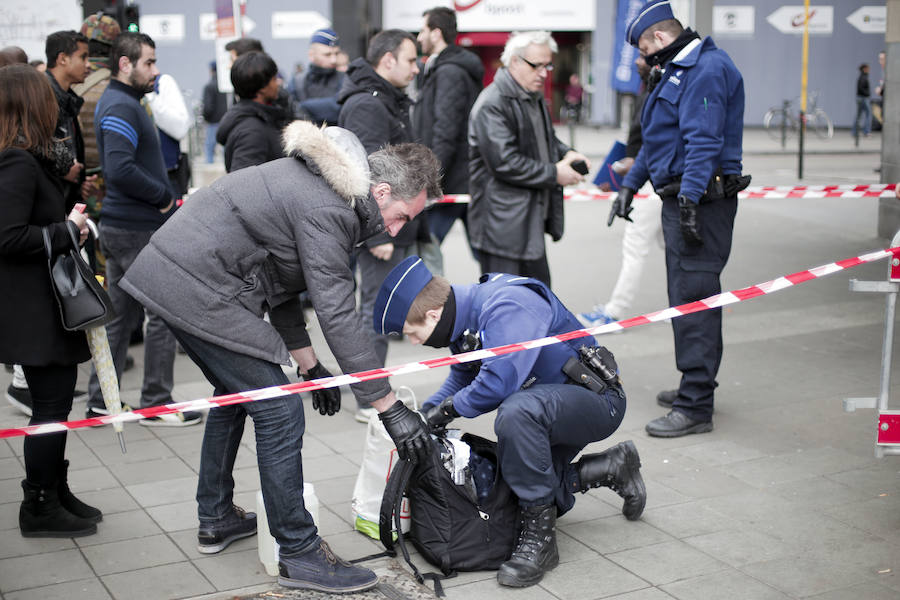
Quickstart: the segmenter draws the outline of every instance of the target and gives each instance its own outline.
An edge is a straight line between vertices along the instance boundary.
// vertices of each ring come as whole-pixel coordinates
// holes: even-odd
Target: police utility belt
[[[714,173],[699,201],[701,204],[734,196],[750,185],[751,175],[727,174],[723,173],[720,166]],[[662,198],[675,198],[679,195],[682,177],[678,176],[655,192]]]
[[[621,394],[621,386],[616,362],[612,353],[606,348],[602,346],[580,346],[578,356],[569,358],[562,368],[563,373],[569,377],[571,383],[582,386],[598,394],[604,392],[609,386]]]

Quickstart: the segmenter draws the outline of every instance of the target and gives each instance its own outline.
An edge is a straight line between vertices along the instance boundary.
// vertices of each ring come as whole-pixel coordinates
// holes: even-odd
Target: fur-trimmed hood
[[[367,196],[370,188],[368,163],[366,153],[362,145],[353,133],[340,127],[320,127],[310,122],[298,120],[285,127],[283,134],[283,147],[287,155],[305,162],[311,171],[321,176],[335,192],[354,206],[357,200]]]

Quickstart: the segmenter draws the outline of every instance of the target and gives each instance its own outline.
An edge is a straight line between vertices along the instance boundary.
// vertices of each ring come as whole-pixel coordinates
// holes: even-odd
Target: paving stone
[[[82,552],[94,570],[99,575],[106,575],[183,561],[185,557],[174,543],[164,535],[157,535],[90,546],[83,548]]]
[[[881,494],[900,492],[900,474],[893,461],[886,460],[861,469],[855,469],[839,473],[828,475],[828,478],[848,486],[868,493],[873,497],[877,497]]]
[[[21,536],[17,530],[11,530],[0,533],[0,559],[39,554],[44,554],[61,550],[75,548],[74,542],[69,538],[26,538]]]
[[[525,588],[513,588],[501,586],[496,582],[496,574],[493,578],[478,581],[459,586],[445,588],[448,600],[554,600],[555,596],[539,585]]]
[[[610,516],[621,515],[621,508],[622,500],[616,493],[609,489],[596,490],[596,489],[584,494],[577,494],[574,507],[558,519],[558,526],[567,526],[584,521],[589,521]],[[617,507],[601,499],[601,496],[610,502],[615,503]]]
[[[655,587],[646,588],[632,592],[610,596],[606,600],[670,600],[674,597]]]
[[[197,502],[192,500],[173,504],[156,506],[147,508],[147,512],[162,530],[166,532],[170,532],[188,529],[192,528],[196,529],[199,523],[197,513]]]
[[[78,492],[77,497],[84,502],[99,509],[105,515],[135,510],[140,508],[131,496],[122,488],[111,488],[102,490],[86,492]]]
[[[601,592],[604,596],[637,590],[648,586],[648,583],[615,564],[600,557],[594,559],[561,564],[552,571],[546,574],[540,585],[555,596],[563,600],[574,600],[599,597],[597,592]]]
[[[146,507],[168,504],[175,502],[184,501],[194,498],[196,494],[197,480],[196,476],[125,486],[126,490],[134,497],[141,506]]]
[[[21,502],[23,498],[23,492],[21,487],[22,475],[11,479],[0,480],[0,503],[7,503],[16,501]]]
[[[0,479],[20,477],[24,476],[24,470],[18,459],[14,457],[8,457],[4,458],[0,458]]]
[[[351,501],[354,488],[357,477],[357,473],[350,475],[317,481],[313,483],[315,492],[320,503],[327,504],[348,503]]]
[[[0,531],[7,530],[18,529],[18,518],[21,502],[12,502],[10,503],[0,504]]]
[[[101,578],[103,582],[117,600],[165,600],[190,597],[213,592],[215,589],[192,564],[185,562],[176,564],[166,565],[105,576]]]
[[[733,526],[733,520],[726,517],[705,506],[701,501],[693,501],[645,510],[641,518],[643,522],[653,526],[677,538],[710,533],[727,529]]]
[[[85,469],[73,469],[68,474],[68,481],[70,489],[75,494],[118,487],[119,483],[112,474],[105,466]]]
[[[331,510],[326,506],[320,503],[319,510],[319,519],[316,524],[319,531],[319,535],[326,536],[338,533],[343,533],[352,530],[352,526],[345,520]]]
[[[676,452],[708,466],[725,465],[762,457],[763,455],[759,450],[727,440],[717,440],[710,442],[697,444],[680,448]]]
[[[70,581],[89,578],[93,576],[91,569],[78,550],[74,549],[29,556],[11,558],[0,560],[0,592],[6,593],[11,591],[44,586]]]
[[[789,482],[768,487],[767,491],[799,506],[817,509],[826,509],[841,505],[860,502],[871,498],[870,494],[850,487],[825,477],[816,477],[803,480],[802,485],[795,482]]]
[[[842,506],[824,508],[825,513],[843,522],[871,533],[900,542],[900,513],[898,509],[898,495],[888,495]]]
[[[782,457],[764,457],[731,465],[729,471],[732,476],[756,488],[762,488],[786,482],[801,482],[816,475]]]
[[[671,594],[680,600],[720,600],[724,598],[731,600],[789,600],[788,596],[777,590],[741,573],[729,570],[680,581],[662,586],[663,590]]]
[[[136,510],[106,515],[98,525],[98,532],[93,535],[80,538],[76,538],[76,545],[83,547],[135,538],[140,538],[159,534],[163,532],[144,511]]]
[[[275,578],[267,574],[263,565],[259,561],[256,549],[244,551],[212,556],[212,557],[193,560],[194,566],[219,590],[229,590],[258,583],[274,582]]]
[[[92,578],[18,591],[5,594],[6,600],[103,600],[111,598],[99,579]]]
[[[135,463],[143,463],[147,461],[169,458],[175,456],[170,448],[160,440],[155,438],[136,440],[126,440],[127,453],[122,454],[117,441],[109,444],[94,446],[93,451],[103,457],[103,461],[106,466]]]
[[[235,483],[235,492],[242,492],[255,491],[260,489],[260,485],[258,469],[255,465],[254,467],[241,469],[234,469],[232,473]]]
[[[813,595],[867,581],[867,575],[856,568],[839,562],[817,560],[801,555],[743,566],[742,570],[749,575],[794,597],[803,597]]]
[[[16,456],[11,447],[5,439],[0,442],[0,458],[7,458]]]
[[[193,470],[189,467],[178,457],[164,458],[131,463],[110,465],[109,469],[124,486],[162,481],[187,477],[196,476]]]
[[[862,599],[869,600],[897,600],[897,591],[880,585],[876,583],[863,583],[849,587],[830,591],[810,597],[810,600],[858,600]]]
[[[557,534],[557,543],[561,563],[566,563],[598,558],[600,553],[562,531],[558,529]]]
[[[682,579],[708,574],[725,569],[726,565],[680,541],[674,541],[646,546],[606,555],[606,557],[632,573],[654,585],[660,585]]]
[[[566,533],[601,554],[605,554],[673,540],[671,536],[649,524],[639,521],[629,521],[620,515],[587,522],[579,523],[570,527],[566,526],[562,528]]]
[[[685,538],[686,543],[734,567],[739,567],[746,564],[761,562],[790,555],[795,548],[777,539],[754,530],[745,530],[731,529],[708,534]]]
[[[332,455],[319,457],[313,461],[304,461],[304,480],[314,483],[323,480],[347,476],[357,476],[359,469],[359,465],[340,455]]]
[[[169,537],[189,559],[194,559],[207,557],[210,555],[200,553],[197,549],[198,545],[197,528],[196,526],[189,529],[168,533]],[[236,541],[232,543],[224,550],[217,555],[246,551],[250,550],[257,551],[258,547],[257,536],[251,536]]]

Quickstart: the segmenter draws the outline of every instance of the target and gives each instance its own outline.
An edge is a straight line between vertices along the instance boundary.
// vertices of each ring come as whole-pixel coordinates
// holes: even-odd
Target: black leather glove
[[[314,410],[318,410],[322,415],[333,415],[340,410],[341,400],[341,394],[338,387],[315,390],[311,392],[312,396],[312,406]],[[298,366],[297,375],[303,380],[307,381],[334,376],[318,361],[306,374],[301,373]]]
[[[633,209],[631,206],[635,190],[627,187],[621,187],[611,207],[607,223],[608,226],[611,226],[616,216],[631,222],[633,221],[629,216]]]
[[[751,175],[744,175],[740,176],[728,176],[725,178],[725,182],[723,190],[725,198],[731,197],[748,187],[752,179]]]
[[[703,244],[703,240],[699,232],[697,216],[697,209],[698,205],[681,194],[678,198],[679,203],[680,225],[682,236],[686,244],[696,246]]]
[[[397,448],[399,457],[414,463],[425,460],[431,450],[431,440],[424,420],[421,414],[411,410],[398,400],[384,412],[379,413],[379,418],[384,425],[386,430]]]
[[[431,431],[442,430],[454,419],[460,416],[453,406],[453,396],[448,397],[439,404],[433,406],[427,410],[424,414],[428,426]]]

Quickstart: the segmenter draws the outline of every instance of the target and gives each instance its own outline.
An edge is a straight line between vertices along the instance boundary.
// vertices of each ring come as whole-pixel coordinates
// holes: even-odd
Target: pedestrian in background
[[[340,50],[338,34],[332,29],[323,27],[312,34],[308,51],[309,63],[308,68],[294,76],[292,95],[314,122],[336,126],[341,108],[336,99],[343,85],[345,74],[336,69]]]
[[[498,70],[492,83],[481,92],[471,112],[468,132],[471,202],[468,213],[471,244],[477,250],[482,273],[497,272],[533,277],[550,286],[550,272],[547,260],[544,234],[549,233],[555,242],[563,235],[563,186],[579,183],[584,177],[572,168],[572,163],[581,159],[589,167],[588,158],[570,148],[556,137],[543,93],[545,83],[554,68],[552,60],[558,46],[548,31],[512,33],[501,56],[503,67]]]
[[[205,142],[204,146],[207,163],[212,164],[215,157],[216,135],[220,122],[227,110],[227,101],[226,94],[219,91],[217,76],[217,66],[215,61],[210,61],[210,80],[204,87],[203,94],[202,115],[206,123]]]
[[[66,421],[71,410],[79,364],[91,358],[85,333],[64,331],[48,272],[42,228],[46,230],[54,257],[72,249],[72,235],[83,242],[87,235],[86,216],[68,206],[60,181],[71,167],[71,157],[62,143],[53,139],[59,113],[56,99],[46,76],[25,64],[0,68],[0,194],[0,287],[4,292],[0,297],[0,362],[21,364],[31,393],[32,408],[31,425]],[[19,511],[19,528],[24,537],[76,537],[95,533],[102,512],[74,498],[67,484],[68,462],[65,458],[67,434],[65,430],[24,438],[25,479],[22,483],[24,498]]]
[[[863,133],[867,138],[870,134],[871,128],[871,104],[869,74],[869,66],[866,62],[859,66],[859,74],[856,84],[856,114],[852,129],[852,134],[855,139],[858,135],[860,119],[862,118],[863,122]]]
[[[642,113],[642,146],[615,200],[616,215],[627,219],[634,193],[649,179],[662,200],[662,225],[665,244],[668,293],[671,307],[699,300],[721,292],[720,275],[730,255],[738,192],[749,184],[750,176],[741,176],[744,93],[743,78],[728,55],[717,47],[710,37],[704,39],[674,18],[669,0],[648,1],[625,31],[630,45],[637,47],[651,69],[648,83],[649,91]],[[676,364],[682,375],[679,389],[659,393],[657,403],[671,409],[667,415],[651,421],[645,428],[650,436],[674,437],[711,431],[716,378],[722,357],[722,311],[718,308],[672,319]]]

